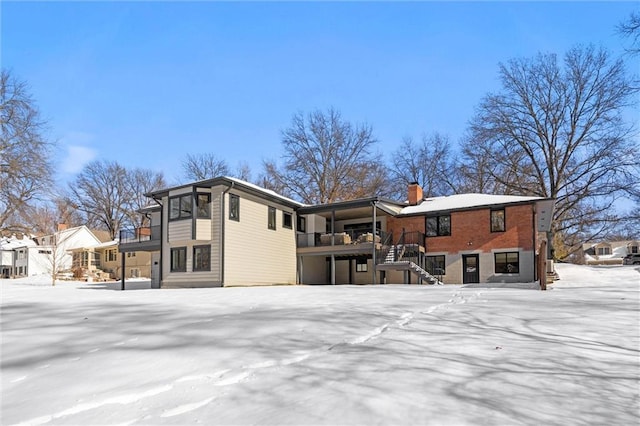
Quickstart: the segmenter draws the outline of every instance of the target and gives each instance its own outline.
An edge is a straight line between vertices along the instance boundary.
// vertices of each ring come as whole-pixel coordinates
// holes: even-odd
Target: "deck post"
[[[376,285],[376,238],[377,234],[376,219],[376,203],[375,200],[372,204],[372,229],[373,227],[372,233],[373,237],[372,252],[372,284]]]
[[[335,210],[332,210],[331,221],[331,244],[332,248],[331,261],[331,284],[334,285],[336,284],[336,270],[334,246],[335,244]]]
[[[124,291],[125,289],[125,265],[126,267],[125,253],[123,252],[121,252],[122,258],[121,262],[122,266],[121,285],[121,290]]]

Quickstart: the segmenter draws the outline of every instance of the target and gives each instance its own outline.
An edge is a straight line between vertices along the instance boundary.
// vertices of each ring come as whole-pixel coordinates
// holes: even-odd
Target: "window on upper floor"
[[[176,220],[187,219],[192,217],[192,198],[191,194],[186,194],[181,196],[171,197],[169,200],[169,220]]]
[[[170,260],[171,260],[170,268],[171,272],[186,272],[186,247],[178,247],[176,248],[171,248],[171,256]]]
[[[490,224],[491,232],[503,232],[506,230],[505,213],[505,209],[494,209],[496,210],[491,210],[490,215]]]
[[[275,230],[276,230],[276,208],[274,207],[269,206],[268,209],[268,229]]]
[[[233,194],[229,194],[229,219],[235,221],[239,221],[240,219],[239,211],[240,209],[240,201],[239,196]]]
[[[211,217],[210,203],[211,199],[211,194],[198,193],[197,196],[197,218],[201,218],[208,219]]]
[[[306,218],[302,216],[297,216],[297,231],[302,233],[306,232]]]
[[[292,229],[293,225],[292,224],[292,213],[283,211],[283,225],[282,223],[283,228]]]
[[[494,256],[495,260],[495,264],[494,269],[495,273],[519,273],[519,252],[504,252],[502,253],[495,253]]]
[[[597,250],[597,255],[610,255],[611,253],[611,248],[609,247],[598,247]]]
[[[439,236],[451,236],[451,215],[440,215],[438,216],[428,216],[426,219],[426,236],[430,237]]]
[[[637,246],[631,246],[630,249],[630,253],[635,254],[637,254],[639,251],[639,247]]]

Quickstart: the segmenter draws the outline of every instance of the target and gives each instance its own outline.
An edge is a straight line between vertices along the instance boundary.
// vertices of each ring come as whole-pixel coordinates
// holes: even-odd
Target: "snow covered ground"
[[[126,284],[132,291],[114,291],[120,283],[97,284],[59,282],[55,288],[39,280],[1,280],[1,419],[2,425],[97,424],[432,424],[627,425],[640,424],[640,267],[593,267],[557,265],[561,279],[545,292],[524,289],[402,285],[370,286],[316,286],[151,290],[145,280]]]

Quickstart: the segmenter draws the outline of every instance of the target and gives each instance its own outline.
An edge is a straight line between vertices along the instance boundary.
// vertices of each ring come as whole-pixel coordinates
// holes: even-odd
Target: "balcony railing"
[[[161,237],[161,230],[159,225],[156,226],[142,227],[132,229],[128,229],[120,230],[120,244],[124,244],[139,243],[149,241],[160,241]]]
[[[297,248],[318,247],[353,245],[379,243],[387,239],[387,235],[384,231],[378,230],[375,236],[372,232],[352,231],[348,231],[331,234],[332,233],[319,233],[297,234]]]

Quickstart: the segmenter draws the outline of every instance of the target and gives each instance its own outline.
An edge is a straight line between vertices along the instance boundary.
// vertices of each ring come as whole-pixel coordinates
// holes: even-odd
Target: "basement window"
[[[426,264],[426,271],[433,275],[445,275],[446,273],[445,259],[445,255],[438,255],[434,256],[425,256]]]
[[[516,274],[519,273],[519,252],[505,252],[503,253],[495,253],[495,273],[512,273]]]
[[[357,258],[356,261],[356,272],[367,272],[368,270],[368,266],[367,259],[365,258]]]

